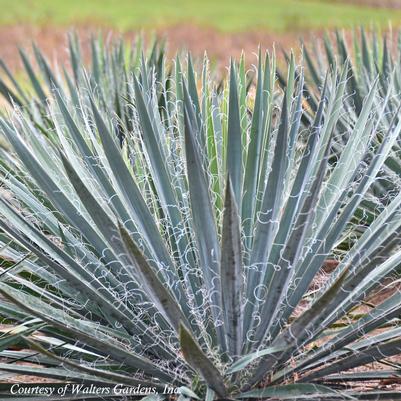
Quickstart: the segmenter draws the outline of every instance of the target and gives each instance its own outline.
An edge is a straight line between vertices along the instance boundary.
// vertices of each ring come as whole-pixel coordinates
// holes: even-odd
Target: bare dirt
[[[238,58],[243,50],[247,55],[249,63],[256,60],[255,55],[260,44],[262,50],[267,49],[271,50],[274,45],[278,52],[283,46],[287,49],[298,46],[300,37],[310,38],[321,36],[321,32],[293,32],[282,34],[277,34],[264,31],[253,31],[233,33],[222,32],[212,28],[186,24],[171,26],[157,29],[154,33],[133,31],[122,34],[112,30],[91,25],[68,27],[45,26],[39,27],[28,25],[12,25],[0,27],[0,58],[14,71],[21,68],[21,63],[18,54],[18,47],[30,49],[33,42],[37,44],[51,60],[61,62],[66,59],[68,53],[67,48],[67,38],[68,32],[76,31],[79,35],[84,49],[88,47],[90,37],[99,33],[107,40],[121,36],[129,40],[133,40],[142,33],[149,42],[155,33],[157,37],[167,39],[169,53],[171,57],[180,49],[190,50],[195,57],[202,57],[206,51],[211,60],[227,65],[230,57]]]

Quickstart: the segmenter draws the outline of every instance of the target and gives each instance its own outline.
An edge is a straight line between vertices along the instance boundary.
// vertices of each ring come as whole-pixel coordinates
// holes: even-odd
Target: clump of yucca
[[[0,315],[15,325],[1,340],[1,370],[71,381],[148,385],[162,391],[165,384],[180,387],[180,398],[231,399],[362,399],[401,398],[391,387],[367,391],[362,383],[398,377],[399,365],[390,358],[401,353],[400,327],[401,293],[387,290],[385,300],[371,304],[371,297],[387,283],[401,263],[401,206],[399,158],[400,134],[398,72],[375,70],[370,81],[358,76],[365,86],[358,104],[352,85],[355,75],[349,59],[320,73],[309,61],[308,78],[312,71],[317,85],[313,86],[290,55],[286,79],[280,74],[282,89],[276,86],[276,57],[262,54],[253,75],[247,72],[244,59],[231,63],[228,78],[216,83],[206,58],[198,72],[188,55],[184,64],[178,58],[167,65],[157,44],[148,56],[127,52],[121,42],[109,49],[94,41],[92,45],[92,68],[85,71],[77,43],[70,40],[71,73],[51,69],[39,50],[35,49],[41,77],[21,53],[34,93],[22,89],[5,66],[1,90],[13,107],[5,112],[0,124],[4,140],[1,150],[0,253],[2,263]],[[8,351],[8,345],[19,340],[25,345],[21,351]],[[330,274],[321,271],[327,260],[337,266]],[[34,363],[27,366],[11,362],[22,359]],[[368,370],[353,369],[368,365]],[[319,289],[310,290],[319,281]]]

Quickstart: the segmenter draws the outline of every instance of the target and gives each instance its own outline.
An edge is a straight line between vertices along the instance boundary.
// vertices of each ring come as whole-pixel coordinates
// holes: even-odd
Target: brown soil
[[[301,36],[310,36],[315,35],[322,36],[317,31],[313,34],[310,32],[293,32],[281,34],[276,34],[263,31],[253,31],[234,33],[223,33],[218,30],[183,24],[159,30],[157,34],[168,39],[172,52],[183,47],[200,56],[206,51],[210,58],[227,64],[230,57],[238,58],[243,50],[248,57],[256,53],[259,46],[264,50],[270,50],[274,47],[278,50],[285,47],[288,51],[291,47],[297,47]]]
[[[186,49],[191,51],[195,57],[202,57],[206,50],[210,59],[226,65],[230,57],[238,58],[243,50],[247,54],[248,62],[252,63],[256,60],[254,56],[260,44],[262,49],[272,49],[274,44],[278,52],[283,46],[287,49],[298,46],[298,40],[300,36],[310,37],[322,35],[318,32],[294,32],[282,34],[277,34],[261,31],[254,31],[235,33],[224,33],[212,28],[208,28],[187,24],[181,24],[173,26],[160,28],[155,32],[158,37],[167,39],[169,53],[172,57],[178,49]],[[122,34],[109,29],[88,25],[80,25],[68,28],[52,26],[44,26],[40,27],[29,25],[11,25],[0,27],[0,56],[13,71],[21,69],[21,63],[18,54],[18,46],[29,50],[33,42],[37,44],[52,61],[56,60],[62,62],[67,57],[67,50],[66,41],[68,32],[75,31],[79,34],[84,49],[88,47],[90,37],[99,32],[106,40],[110,40],[114,37],[122,36],[130,40],[139,35],[140,31],[133,31]],[[148,41],[153,34],[145,31],[144,36]]]

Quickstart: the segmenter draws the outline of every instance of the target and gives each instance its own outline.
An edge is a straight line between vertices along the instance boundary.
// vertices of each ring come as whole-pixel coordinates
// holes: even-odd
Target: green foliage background
[[[399,25],[401,21],[401,10],[368,7],[335,1],[321,0],[260,0],[238,1],[223,0],[219,1],[207,0],[150,0],[146,1],[132,0],[121,0],[117,2],[112,0],[43,0],[36,2],[29,0],[20,0],[12,2],[8,0],[0,0],[1,9],[8,11],[0,13],[0,23],[4,25],[19,23],[67,25],[74,23],[94,23],[124,30],[144,28],[194,22],[200,25],[211,26],[224,31],[256,30],[261,29],[279,32],[307,29],[313,29],[339,27],[348,27],[361,24],[373,24],[383,26],[390,22],[394,25]]]

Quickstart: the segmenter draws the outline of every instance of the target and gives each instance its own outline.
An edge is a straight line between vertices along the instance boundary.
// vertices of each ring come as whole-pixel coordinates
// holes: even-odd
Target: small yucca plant
[[[36,95],[31,97],[16,84],[16,94],[3,82],[3,92],[15,106],[0,123],[6,141],[1,152],[0,249],[2,261],[0,313],[16,326],[0,340],[1,369],[10,373],[50,377],[60,380],[148,385],[162,391],[165,384],[180,387],[180,398],[229,399],[401,399],[400,392],[390,386],[367,391],[363,384],[399,377],[399,365],[390,358],[401,353],[400,327],[401,295],[393,290],[380,302],[369,302],[401,265],[401,199],[399,178],[386,164],[397,158],[401,124],[398,115],[399,94],[391,81],[384,90],[373,80],[359,110],[350,106],[347,89],[349,63],[328,71],[314,92],[315,110],[306,105],[302,69],[290,57],[285,89],[276,88],[275,57],[260,57],[253,84],[249,87],[244,61],[231,63],[228,79],[217,85],[209,73],[206,58],[198,81],[189,56],[185,73],[178,58],[167,68],[162,57],[133,62],[121,45],[100,57],[95,51],[92,72],[85,72],[77,49],[71,46],[72,78],[65,72],[65,81],[52,71],[38,50],[36,54],[48,85],[47,89],[24,58]],[[391,180],[391,191],[377,195],[374,186]],[[331,273],[321,271],[328,259],[339,266]],[[19,340],[25,345],[21,351],[8,350],[8,345]],[[29,366],[13,363],[21,359],[30,362]]]
[[[389,86],[393,87],[393,96],[399,95],[401,91],[401,71],[400,67],[401,43],[401,31],[395,32],[390,31],[382,35],[374,32],[368,34],[363,28],[345,36],[337,32],[325,35],[323,41],[311,41],[303,45],[303,54],[305,62],[305,71],[306,81],[305,90],[308,95],[306,99],[309,108],[316,112],[318,105],[318,100],[315,95],[323,84],[325,73],[328,69],[335,69],[337,65],[348,63],[347,83],[346,90],[348,95],[344,100],[346,107],[352,109],[358,116],[362,109],[363,102],[370,90],[372,82],[377,78],[378,90],[382,97],[386,96]],[[387,202],[389,193],[393,192],[392,181],[388,176],[384,176],[374,183],[372,188],[379,203]],[[386,162],[386,169],[397,177],[401,177],[401,165],[398,158],[392,155]],[[347,114],[344,114],[335,128],[338,136],[347,131],[348,124],[347,119]],[[385,107],[388,122],[396,112],[397,104],[390,102]],[[281,85],[285,87],[286,79],[279,74]],[[399,139],[395,148],[399,151]],[[368,205],[369,213],[374,212]]]

